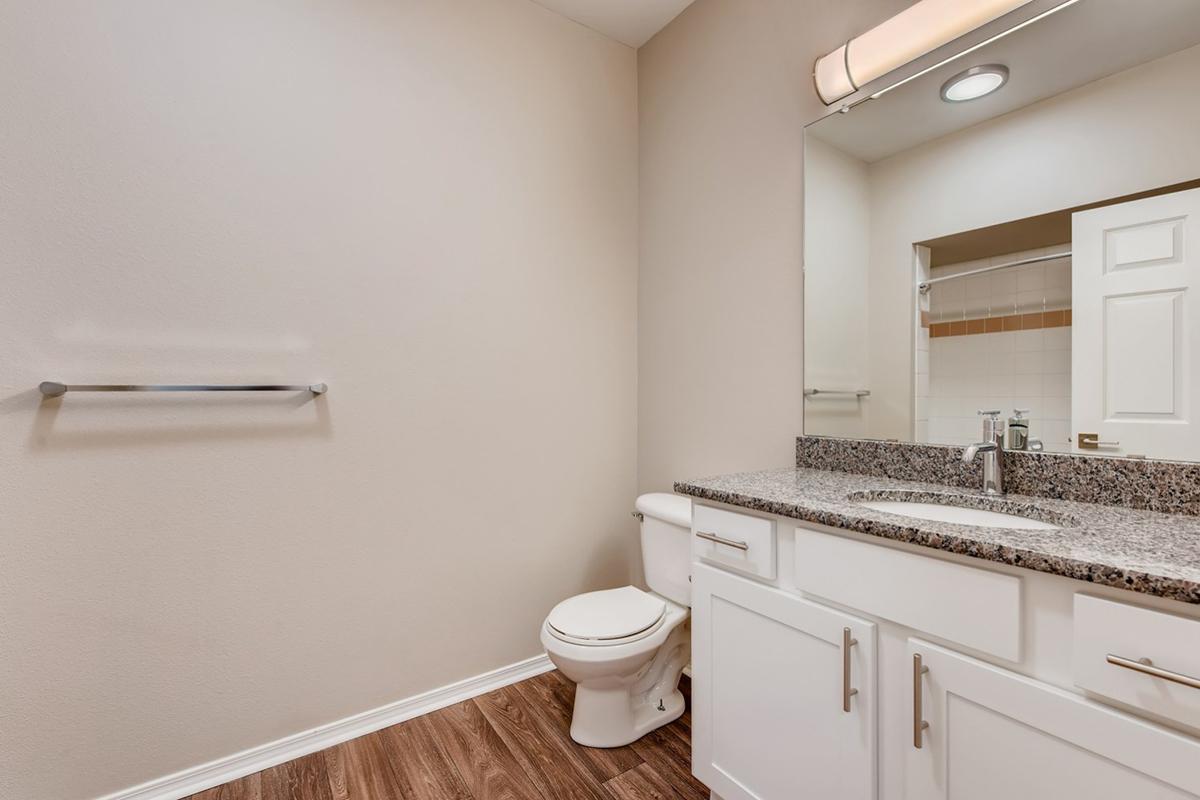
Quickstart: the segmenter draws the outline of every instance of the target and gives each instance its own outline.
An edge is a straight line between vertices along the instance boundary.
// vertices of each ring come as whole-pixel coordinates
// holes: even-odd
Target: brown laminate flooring
[[[691,728],[690,705],[682,718],[621,749],[586,749],[568,738],[574,687],[556,670],[283,764],[192,796],[189,800],[708,800],[709,792],[690,772]],[[688,696],[688,681],[685,676],[680,689]]]

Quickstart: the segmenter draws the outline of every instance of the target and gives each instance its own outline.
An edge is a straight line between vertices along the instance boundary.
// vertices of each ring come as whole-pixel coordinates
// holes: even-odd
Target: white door
[[[868,800],[876,796],[876,674],[875,625],[745,578],[696,563],[693,568],[692,625],[693,772],[723,800],[795,800],[800,797],[845,800]]]
[[[1094,800],[1179,800],[1200,798],[1200,741],[1138,719],[1054,687],[916,639],[909,639],[908,648],[913,674],[913,741],[906,741],[905,800],[1063,800],[1068,797]],[[919,656],[924,673],[920,674],[914,656]]]
[[[1160,458],[1193,459],[1200,450],[1200,365],[1195,363],[1200,354],[1200,255],[1191,249],[1200,245],[1200,188],[1074,213],[1072,237],[1073,262],[1072,407],[1073,445],[1080,433],[1095,433],[1103,444],[1099,449],[1075,449],[1079,452],[1144,455]]]

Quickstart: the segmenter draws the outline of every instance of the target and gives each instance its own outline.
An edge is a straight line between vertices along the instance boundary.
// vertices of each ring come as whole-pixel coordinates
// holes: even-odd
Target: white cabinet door
[[[1093,433],[1109,444],[1094,452],[1147,455],[1157,458],[1192,459],[1200,446],[1200,369],[1200,254],[1190,249],[1200,244],[1200,188],[1074,213],[1073,218],[1072,422],[1075,433]]]
[[[913,638],[907,644],[913,673],[912,740],[905,743],[905,800],[1062,800],[1069,797],[1091,800],[1177,800],[1200,797],[1200,742],[1043,683]]]
[[[876,797],[876,657],[874,624],[742,577],[696,563],[693,575],[692,634],[693,772],[723,800],[795,800],[800,797],[864,800]]]

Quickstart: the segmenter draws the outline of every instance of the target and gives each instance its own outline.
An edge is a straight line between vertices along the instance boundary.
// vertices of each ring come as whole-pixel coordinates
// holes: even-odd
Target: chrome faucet
[[[962,457],[963,463],[972,464],[979,453],[983,453],[983,493],[995,495],[1004,493],[1003,479],[1004,424],[1000,417],[1001,411],[986,411],[980,410],[979,414],[983,419],[982,441],[965,447]]]

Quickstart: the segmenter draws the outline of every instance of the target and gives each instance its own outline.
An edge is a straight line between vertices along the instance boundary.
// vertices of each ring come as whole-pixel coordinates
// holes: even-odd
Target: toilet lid
[[[666,610],[665,601],[630,585],[622,588],[586,593],[572,597],[560,603],[550,612],[547,622],[555,631],[575,639],[607,640],[628,638],[652,627],[661,620]]]

